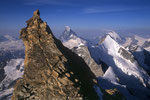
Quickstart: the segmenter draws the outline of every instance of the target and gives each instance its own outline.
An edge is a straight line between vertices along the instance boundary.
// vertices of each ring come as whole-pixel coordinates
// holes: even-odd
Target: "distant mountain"
[[[95,41],[93,40],[94,41],[83,40],[86,41],[86,44],[82,45],[73,45],[72,48],[69,47],[71,46],[67,46],[70,45],[71,45],[75,42],[69,41],[73,39],[68,37],[68,38],[65,42],[63,41],[62,41],[64,45],[67,47],[71,49],[76,53],[80,56],[86,61],[91,61],[91,57],[97,65],[101,65],[104,75],[100,77],[99,78],[99,84],[101,84],[103,88],[110,88],[114,87],[120,90],[121,92],[128,100],[136,99],[135,100],[146,98],[144,99],[148,100],[150,91],[148,88],[150,87],[150,78],[149,76],[143,67],[143,66],[140,65],[136,57],[132,51],[124,45],[129,43],[125,39],[125,38],[120,37],[116,32],[112,31],[110,31],[100,38],[99,38]],[[133,44],[139,45],[142,44],[141,46],[147,47],[150,44],[147,42],[143,42],[142,43],[143,39],[137,36],[135,36],[130,43]],[[76,38],[80,38],[76,35],[68,33],[71,34],[67,36],[75,36],[74,41],[78,39]],[[140,39],[139,42],[134,41],[137,39]],[[92,65],[95,66],[92,64],[91,66],[90,64],[91,71],[92,69]],[[146,61],[149,65],[148,61],[149,61],[148,58]],[[97,44],[96,42],[98,39],[99,41]],[[96,71],[94,71],[92,72],[96,73]],[[141,93],[145,93],[144,95]],[[66,42],[68,45],[66,45]],[[90,55],[90,56],[87,55],[91,54]],[[90,59],[90,60],[86,60],[89,59]],[[110,85],[105,85],[108,84]]]
[[[11,98],[13,90],[14,84],[15,86],[16,80],[17,80],[22,77],[24,70],[24,46],[22,41],[21,40],[17,40],[14,38],[8,35],[4,35],[6,36],[1,36],[1,37],[3,41],[0,42],[0,100],[6,100]]]
[[[108,65],[104,63],[101,59],[101,53],[99,53],[99,50],[98,45],[102,43],[108,35],[119,44],[121,45],[122,44],[125,42],[125,39],[121,37],[114,31],[109,31],[103,36],[97,37],[95,42],[94,40],[91,41],[90,39],[88,42],[89,51],[90,51],[92,57],[95,61],[97,64],[104,64],[105,68],[102,69],[105,69],[105,72],[108,67],[109,66],[105,66]]]
[[[0,53],[1,57],[0,55],[0,61],[6,61],[13,58],[13,59],[16,58],[20,57],[24,57],[24,49],[25,49],[22,41],[20,40],[16,40],[13,38],[9,36],[9,40],[7,37],[7,40],[0,42]]]
[[[78,53],[78,56],[82,57],[86,63],[90,68],[93,73],[98,77],[103,75],[102,66],[97,64],[91,56],[89,49],[90,47],[88,44],[89,41],[87,41],[78,36],[77,35],[76,33],[72,31],[72,29],[68,26],[66,26],[65,30],[60,37],[61,42],[62,40],[63,45],[75,52],[77,55]]]
[[[149,75],[150,75],[150,66],[147,62],[148,60],[146,59],[150,59],[149,55],[148,57],[149,53],[147,52],[150,52],[150,40],[149,38],[145,38],[137,36],[132,36],[134,37],[130,37],[125,40],[127,40],[124,45],[126,49],[127,48],[130,52],[131,51],[134,56],[140,65],[141,66],[146,70]]]
[[[1,35],[0,36],[0,42],[3,42],[8,40],[5,36]]]
[[[108,35],[113,39],[119,43],[122,43],[123,42],[123,38],[122,38],[114,31],[109,31],[105,34]]]
[[[9,35],[0,35],[0,42],[11,41],[17,40],[17,39]]]
[[[60,40],[64,42],[70,40],[72,38],[77,38],[78,37],[74,31],[72,31],[72,30],[68,25],[67,27],[66,25],[65,30],[60,37]]]
[[[77,47],[81,45],[86,45],[86,41],[82,39],[78,36],[77,35],[73,30],[72,32],[72,29],[68,26],[66,26],[65,30],[60,37],[61,42],[62,40],[63,45],[69,48],[70,49],[74,48],[72,47]]]
[[[109,66],[110,66],[105,73],[103,78],[108,80],[112,82],[114,84],[120,85],[121,86],[123,85],[127,88],[125,89],[131,90],[129,91],[133,93],[131,94],[135,96],[138,98],[144,98],[148,100],[150,91],[148,88],[149,86],[150,88],[150,78],[148,74],[146,72],[138,63],[130,51],[129,51],[121,45],[113,38],[108,33],[101,41],[98,46],[99,50],[99,54],[100,59],[104,62]],[[137,89],[139,90],[137,93]],[[144,94],[144,95],[142,94],[143,92]],[[124,90],[119,90],[122,91]]]

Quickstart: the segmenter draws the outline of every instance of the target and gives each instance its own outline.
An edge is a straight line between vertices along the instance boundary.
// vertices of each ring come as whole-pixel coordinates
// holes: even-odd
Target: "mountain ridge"
[[[96,80],[95,76],[90,70],[82,59],[68,49],[63,46],[62,43],[53,36],[52,32],[46,23],[42,21],[39,15],[39,10],[35,10],[33,17],[27,21],[27,27],[22,29],[20,33],[22,34],[20,36],[23,40],[26,48],[25,51],[25,59],[24,63],[25,69],[23,77],[23,79],[17,82],[13,95],[12,100],[21,99],[39,99],[43,100],[56,99],[56,100],[61,98],[62,99],[90,99],[95,98],[95,100],[99,98],[98,97],[97,94],[92,86],[96,85]]]

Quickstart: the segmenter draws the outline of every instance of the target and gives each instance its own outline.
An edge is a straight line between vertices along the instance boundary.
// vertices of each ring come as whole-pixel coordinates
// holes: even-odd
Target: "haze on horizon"
[[[25,21],[33,16],[32,15],[32,14],[34,10],[39,9],[41,13],[41,18],[48,23],[48,24],[52,30],[55,36],[59,36],[64,30],[65,26],[69,26],[79,35],[84,37],[89,38],[103,34],[105,31],[109,30],[113,30],[122,35],[130,35],[137,34],[144,37],[150,37],[150,0],[91,0],[38,0],[1,0],[0,7],[0,13],[1,11],[0,20],[0,34],[9,34],[15,36],[19,36],[19,30],[24,27],[26,26],[26,25]]]

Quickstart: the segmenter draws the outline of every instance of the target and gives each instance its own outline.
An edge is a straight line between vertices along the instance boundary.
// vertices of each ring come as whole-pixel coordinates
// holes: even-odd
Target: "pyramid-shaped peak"
[[[69,26],[65,26],[65,30],[68,31],[72,30],[71,29]]]
[[[101,38],[101,39],[99,43],[100,44],[104,43],[106,41],[115,41],[111,35],[107,34],[105,35]]]
[[[119,43],[119,44],[124,42],[124,38],[120,37],[119,34],[118,34],[114,31],[108,31],[106,35],[107,36],[108,35],[117,42]]]
[[[109,35],[113,38],[118,39],[116,38],[120,39],[120,36],[114,31],[108,31],[107,34]]]
[[[67,41],[73,38],[74,38],[74,39],[78,37],[74,31],[68,26],[65,26],[65,31],[61,34],[60,39],[62,42],[65,41]]]

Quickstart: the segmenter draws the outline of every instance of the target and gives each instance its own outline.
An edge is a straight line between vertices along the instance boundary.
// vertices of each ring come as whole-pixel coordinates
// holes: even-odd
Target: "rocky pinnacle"
[[[98,98],[97,93],[96,93],[94,88],[97,84],[97,81],[95,76],[91,71],[82,58],[78,56],[74,53],[65,47],[64,47],[60,41],[56,39],[46,22],[43,22],[40,17],[40,13],[39,10],[36,10],[33,15],[33,17],[26,22],[28,26],[20,30],[20,38],[23,40],[25,47],[24,74],[22,79],[18,80],[14,89],[12,100],[97,100]]]

